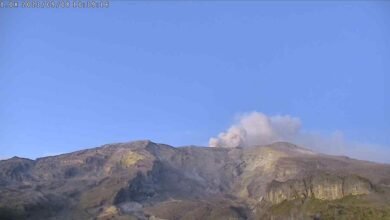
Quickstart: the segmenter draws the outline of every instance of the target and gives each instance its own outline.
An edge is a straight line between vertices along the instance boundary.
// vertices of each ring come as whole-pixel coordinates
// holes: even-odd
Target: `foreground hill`
[[[32,160],[16,157],[6,160],[0,161],[0,219],[234,219],[390,219],[390,165],[373,163],[342,157],[320,154],[301,148],[289,143],[280,142],[264,146],[256,146],[249,148],[229,148],[187,147],[176,148],[147,141],[113,144],[66,154]]]

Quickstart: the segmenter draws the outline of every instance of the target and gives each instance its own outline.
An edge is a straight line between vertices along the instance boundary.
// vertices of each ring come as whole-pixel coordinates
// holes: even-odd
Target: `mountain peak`
[[[273,219],[286,219],[290,216],[299,219],[296,214],[276,212],[278,210],[289,210],[288,207],[294,207],[298,210],[302,210],[301,216],[322,211],[317,209],[305,211],[305,207],[319,208],[310,204],[319,200],[330,207],[342,207],[344,198],[353,199],[363,199],[362,203],[357,202],[352,204],[365,204],[369,201],[374,201],[375,209],[372,213],[390,212],[390,192],[388,186],[390,182],[390,165],[383,165],[316,153],[288,142],[277,142],[267,145],[244,148],[174,147],[168,145],[155,143],[149,140],[141,140],[131,142],[107,144],[99,147],[33,160],[16,157],[0,162],[0,219],[10,216],[21,219],[87,219],[93,217],[100,219],[149,219],[153,217],[163,219],[186,219],[195,216],[195,219]],[[367,210],[359,206],[351,210]],[[342,211],[351,214],[348,207]],[[280,207],[287,203],[287,208]],[[379,208],[375,204],[382,204]]]

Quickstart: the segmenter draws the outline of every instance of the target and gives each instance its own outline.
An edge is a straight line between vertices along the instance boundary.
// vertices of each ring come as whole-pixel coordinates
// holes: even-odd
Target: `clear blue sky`
[[[246,2],[221,1],[207,2],[136,2],[112,1],[110,9],[0,9],[0,158],[16,155],[32,158],[111,143],[145,138],[177,146],[186,144],[207,145],[208,139],[228,127],[236,113],[258,111],[271,115],[288,114],[301,118],[305,129],[326,133],[339,129],[351,140],[390,146],[389,86],[390,60],[390,6],[389,2],[337,1],[292,3],[279,1],[275,3],[250,1]]]

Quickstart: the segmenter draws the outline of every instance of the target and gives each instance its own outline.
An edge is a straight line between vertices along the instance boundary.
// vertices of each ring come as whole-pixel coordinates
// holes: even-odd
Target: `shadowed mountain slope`
[[[390,219],[390,170],[390,165],[357,160],[339,156],[332,156],[316,153],[289,143],[280,142],[269,145],[246,148],[173,147],[148,141],[135,141],[135,142],[104,145],[100,147],[34,160],[15,157],[7,160],[0,161],[0,219],[316,219],[332,219],[336,218],[349,219]]]

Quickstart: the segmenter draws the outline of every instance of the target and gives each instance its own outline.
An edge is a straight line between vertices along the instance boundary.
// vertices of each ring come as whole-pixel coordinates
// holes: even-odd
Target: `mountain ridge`
[[[0,162],[0,217],[11,219],[156,219],[280,219],[293,218],[310,219],[316,214],[326,217],[328,213],[321,206],[313,210],[302,210],[306,203],[313,204],[320,202],[338,202],[350,197],[357,201],[372,204],[386,204],[372,207],[371,213],[382,215],[383,219],[390,218],[390,203],[386,198],[390,190],[390,165],[352,159],[342,156],[320,154],[287,142],[276,142],[271,144],[244,148],[218,148],[186,146],[176,148],[168,145],[155,143],[149,140],[140,140],[131,142],[107,144],[97,147],[33,160],[24,158],[11,158]],[[359,211],[351,213],[358,215],[370,215],[357,206]],[[293,204],[281,211],[277,208],[286,204]],[[355,205],[344,209],[356,209]],[[348,216],[351,212],[343,210]]]

